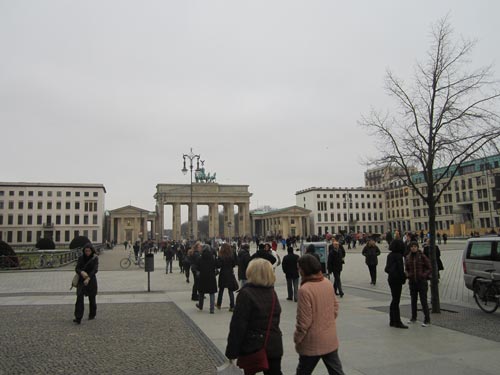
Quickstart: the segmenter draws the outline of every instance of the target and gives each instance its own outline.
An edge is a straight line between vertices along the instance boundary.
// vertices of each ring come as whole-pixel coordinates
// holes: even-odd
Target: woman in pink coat
[[[299,361],[296,373],[298,375],[311,374],[321,358],[330,374],[344,375],[338,353],[339,344],[336,331],[336,318],[338,314],[339,305],[331,282],[323,277],[321,270],[321,265],[317,258],[309,254],[305,254],[298,261],[299,272],[302,278],[301,285],[298,292],[298,301],[296,323],[296,329],[294,335],[295,348],[299,355]]]

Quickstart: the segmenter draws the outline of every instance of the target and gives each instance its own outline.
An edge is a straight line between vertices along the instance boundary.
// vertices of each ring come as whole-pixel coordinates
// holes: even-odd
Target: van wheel
[[[487,313],[492,313],[496,311],[498,307],[499,302],[496,293],[496,289],[494,283],[488,283],[474,282],[474,298],[476,302],[480,309]]]

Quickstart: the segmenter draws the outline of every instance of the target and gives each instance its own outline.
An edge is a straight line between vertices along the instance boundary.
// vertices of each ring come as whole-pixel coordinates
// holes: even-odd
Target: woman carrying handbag
[[[279,327],[281,308],[276,294],[274,290],[275,275],[271,263],[266,260],[258,258],[250,262],[247,269],[247,282],[238,294],[234,311],[231,321],[226,350],[226,356],[231,360],[238,358],[238,366],[244,369],[246,375],[252,375],[262,370],[265,375],[282,375],[281,368],[281,359],[283,355],[282,333]],[[267,365],[260,369],[255,366],[262,359],[267,359]]]

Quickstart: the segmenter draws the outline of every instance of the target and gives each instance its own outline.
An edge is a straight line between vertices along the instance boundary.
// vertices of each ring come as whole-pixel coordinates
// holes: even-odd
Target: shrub
[[[92,242],[85,236],[77,236],[79,237],[75,237],[71,242],[69,246],[70,249],[74,249],[83,247],[86,244]]]
[[[52,250],[56,248],[55,244],[53,240],[49,238],[40,238],[36,244],[36,248],[40,250]]]
[[[17,267],[19,263],[18,264],[18,259],[16,254],[15,252],[9,244],[3,241],[0,241],[0,256],[10,257],[10,259],[6,258],[0,258],[0,265],[2,268],[5,267]]]

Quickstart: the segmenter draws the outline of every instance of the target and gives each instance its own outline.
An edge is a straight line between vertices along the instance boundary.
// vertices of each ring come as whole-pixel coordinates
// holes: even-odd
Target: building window
[[[42,215],[37,215],[37,225],[42,225],[42,222],[43,218],[42,220]]]
[[[93,197],[98,197],[98,192],[93,192]]]
[[[80,197],[80,192],[75,192],[75,197]]]
[[[58,197],[62,197],[62,192],[61,191],[57,191],[56,196]]]
[[[88,215],[84,215],[83,218],[83,223],[84,225],[88,225],[89,223],[89,219]]]
[[[23,225],[23,215],[18,215],[18,217],[17,224],[19,225]]]
[[[57,210],[61,210],[62,206],[62,202],[58,201],[57,203],[56,201],[56,208]]]
[[[71,197],[71,192],[69,191],[66,192],[66,197]]]
[[[52,191],[48,191],[47,194],[48,197],[52,197]]]
[[[32,196],[30,197],[34,196],[34,191],[28,191],[28,196]]]
[[[55,240],[56,242],[60,242],[60,232],[58,229],[55,233]]]
[[[32,225],[33,223],[33,217],[32,215],[28,215],[27,218],[27,225]]]
[[[56,223],[54,224],[59,225],[61,224],[61,215],[56,215]]]
[[[43,203],[44,202],[41,201],[37,202],[37,208],[38,210],[42,210],[43,208]]]
[[[75,215],[74,218],[74,223],[75,225],[79,225],[80,220],[79,219],[79,215]]]
[[[29,201],[27,207],[30,211],[31,210],[33,209],[33,202],[31,201]]]
[[[32,231],[27,231],[27,243],[33,242],[32,241]]]
[[[70,231],[68,230],[66,230],[64,236],[65,239],[64,240],[65,242],[69,242],[70,240]]]
[[[71,203],[70,202],[66,202],[65,205],[66,210],[70,210],[71,206]]]
[[[98,215],[93,215],[93,225],[97,225],[98,223]],[[294,219],[291,219],[291,224],[293,225],[295,223]]]
[[[14,208],[14,201],[9,201],[8,208],[11,210],[15,209]]]
[[[52,209],[52,202],[50,201],[48,202],[47,203],[47,209],[50,210]]]
[[[318,222],[321,222],[321,214],[319,213],[317,214],[318,220]]]
[[[79,210],[80,208],[80,202],[75,202],[75,210]]]
[[[22,237],[23,232],[21,231],[17,231],[17,243],[22,243],[23,239],[23,235]]]
[[[39,197],[43,197],[43,191],[38,191],[38,195]]]
[[[14,196],[15,194],[15,192],[13,191],[9,191],[9,196]]]
[[[51,215],[47,215],[46,218],[46,223],[47,225],[51,225],[52,223],[52,217]]]
[[[18,209],[23,209],[24,207],[24,203],[23,201],[19,201],[18,204]]]
[[[70,225],[70,215],[65,215],[65,223],[66,225]]]
[[[93,230],[92,233],[92,240],[93,242],[97,242],[98,238],[97,237],[97,230]]]
[[[13,220],[14,222],[13,217],[13,215],[11,214],[8,215],[8,220],[7,224],[9,225],[13,225]]]
[[[13,232],[11,231],[7,231],[7,242],[11,243],[13,238]]]

